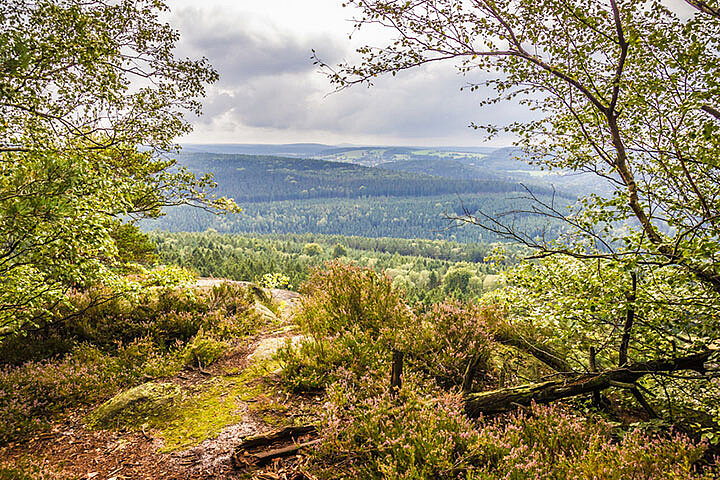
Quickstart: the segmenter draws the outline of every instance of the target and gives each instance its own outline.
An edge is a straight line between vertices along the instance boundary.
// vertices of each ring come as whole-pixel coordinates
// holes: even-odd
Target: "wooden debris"
[[[253,465],[259,466],[266,465],[275,459],[282,458],[298,454],[302,450],[317,444],[321,441],[317,437],[317,431],[314,426],[308,425],[306,426],[292,427],[246,438],[242,443],[235,448],[232,457],[232,463],[235,468],[241,468]]]

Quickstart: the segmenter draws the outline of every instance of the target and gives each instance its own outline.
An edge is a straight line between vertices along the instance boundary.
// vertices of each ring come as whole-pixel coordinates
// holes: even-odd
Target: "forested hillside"
[[[414,173],[384,170],[346,163],[307,159],[251,155],[226,155],[202,153],[180,155],[180,164],[198,173],[212,173],[218,184],[218,191],[241,202],[274,201],[296,199],[325,198],[392,197],[428,196],[446,194],[515,192],[522,189],[518,184],[499,180],[489,174],[482,178],[478,175],[451,180],[425,174],[426,172]]]
[[[198,209],[187,207],[170,208],[164,217],[143,223],[144,229],[159,230],[201,232],[209,228],[226,233],[256,233],[261,234],[310,233],[382,237],[445,239],[463,242],[489,242],[501,240],[501,236],[466,223],[448,219],[448,216],[463,216],[463,207],[472,213],[481,210],[497,217],[513,218],[514,226],[532,238],[556,238],[562,227],[560,223],[552,219],[527,213],[533,204],[520,192],[513,194],[500,193],[476,195],[467,194],[426,197],[374,197],[350,199],[326,199],[292,200],[243,204],[243,211],[238,214],[219,216]],[[568,204],[568,199],[556,199],[557,205]],[[543,200],[550,202],[552,197],[542,196]]]
[[[501,239],[498,235],[450,219],[480,212],[493,216],[511,218],[518,230],[531,237],[556,238],[559,232],[559,224],[551,218],[533,215],[531,194],[549,204],[553,202],[560,207],[571,204],[576,200],[573,194],[552,191],[548,186],[529,186],[499,179],[482,167],[442,158],[433,158],[386,163],[378,168],[322,160],[253,155],[190,153],[180,156],[181,164],[193,171],[214,174],[218,193],[238,200],[244,209],[240,214],[216,216],[202,210],[183,207],[169,208],[166,216],[142,224],[146,229],[196,232],[212,228],[220,232],[269,234],[308,233],[385,237],[445,239],[467,242],[494,241]]]
[[[290,195],[297,195],[297,190],[301,191],[299,198],[338,196],[371,195],[428,195],[430,191],[452,193],[472,191],[495,191],[513,189],[510,185],[501,186],[492,182],[522,183],[537,191],[547,191],[554,189],[563,194],[576,197],[588,192],[602,192],[607,189],[587,173],[570,172],[566,169],[549,169],[527,162],[527,157],[519,148],[459,147],[429,148],[411,147],[338,147],[316,144],[265,145],[261,144],[195,144],[186,146],[179,160],[197,172],[222,171],[236,178],[229,156],[224,162],[222,155],[237,155],[235,162],[248,162],[246,174],[252,177],[255,172],[267,170],[268,176],[258,186],[246,185],[241,178],[237,180],[238,194],[245,201],[258,198],[254,189],[267,184],[267,193],[259,196],[266,199],[288,175],[297,183],[286,186]],[[320,172],[315,181],[319,184],[315,191],[302,192],[298,185],[315,169],[323,170],[326,165],[328,172]],[[386,176],[376,171],[335,165],[341,163],[419,175],[406,175]],[[407,187],[400,187],[397,193],[390,192],[385,181],[394,179],[409,182]],[[353,183],[357,180],[375,184],[375,192],[357,191],[360,185],[370,188],[367,183]],[[446,178],[444,187],[425,177],[426,175]],[[341,173],[350,177],[336,183]],[[319,160],[333,162],[329,165],[310,160]],[[492,183],[467,182],[470,180],[479,180]],[[242,155],[257,157],[251,160]],[[292,177],[294,172],[299,178]]]

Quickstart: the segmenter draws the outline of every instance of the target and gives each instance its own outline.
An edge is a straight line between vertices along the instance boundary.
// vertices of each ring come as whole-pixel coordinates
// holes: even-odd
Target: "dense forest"
[[[189,268],[200,275],[263,283],[281,274],[286,280],[273,286],[297,287],[307,280],[312,270],[319,268],[327,261],[337,259],[369,267],[389,275],[395,286],[404,290],[408,300],[428,302],[449,297],[470,301],[497,286],[497,273],[516,261],[522,250],[511,246],[503,247],[505,257],[500,264],[490,259],[496,244],[463,244],[452,242],[414,239],[349,237],[337,235],[230,235],[211,232],[201,233],[167,233],[155,232],[150,237],[157,246],[157,254],[161,262]]]
[[[516,192],[523,188],[518,184],[494,179],[488,175],[482,181],[476,177],[449,179],[425,174],[385,170],[344,163],[319,160],[250,155],[225,155],[196,153],[180,156],[181,164],[193,171],[201,173],[212,173],[218,184],[218,193],[234,198],[238,202],[275,201],[295,199],[332,198],[433,196],[447,194]]]
[[[226,233],[257,233],[262,234],[313,233],[355,236],[443,239],[465,242],[491,242],[499,240],[500,236],[473,226],[447,218],[465,215],[464,209],[472,213],[483,210],[499,217],[511,218],[515,226],[534,238],[556,238],[562,227],[560,223],[552,219],[525,212],[532,204],[522,192],[516,194],[452,195],[432,197],[402,197],[396,198],[376,197],[352,199],[322,199],[251,203],[245,204],[241,213],[232,215],[218,216],[196,209],[181,207],[168,209],[167,216],[143,223],[145,228],[175,231],[203,231],[209,228]],[[557,204],[569,203],[560,199]],[[551,197],[543,197],[547,202]]]

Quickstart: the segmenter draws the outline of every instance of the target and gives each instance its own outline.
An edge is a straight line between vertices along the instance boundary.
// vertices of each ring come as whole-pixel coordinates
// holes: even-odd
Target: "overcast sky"
[[[458,75],[450,63],[435,65],[379,80],[373,88],[358,86],[337,93],[310,59],[313,48],[324,61],[330,64],[353,58],[355,48],[362,43],[382,44],[383,32],[362,32],[350,40],[352,10],[341,6],[341,0],[168,0],[172,13],[169,22],[182,33],[178,54],[191,57],[206,56],[220,73],[221,79],[209,88],[203,116],[195,122],[195,131],[181,141],[196,143],[285,143],[305,142],[389,145],[447,145],[470,146],[483,144],[483,134],[467,127],[471,123],[507,122],[520,115],[521,110],[508,105],[479,108],[479,95],[459,90],[468,80]],[[510,144],[509,139],[498,139],[492,145]]]

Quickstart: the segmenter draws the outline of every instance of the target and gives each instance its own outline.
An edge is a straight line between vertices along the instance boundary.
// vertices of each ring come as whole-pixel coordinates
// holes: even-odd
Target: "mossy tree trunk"
[[[703,352],[683,357],[660,359],[638,363],[603,372],[583,374],[561,380],[529,384],[484,392],[467,394],[465,398],[465,410],[467,415],[471,417],[507,412],[515,409],[519,406],[528,406],[532,403],[547,403],[616,386],[623,388],[632,388],[635,382],[645,375],[658,372],[673,372],[683,370],[693,370],[700,373],[705,373],[705,363],[716,350],[708,350]]]

